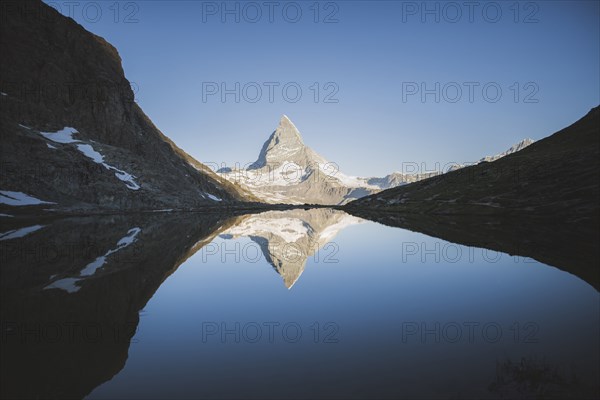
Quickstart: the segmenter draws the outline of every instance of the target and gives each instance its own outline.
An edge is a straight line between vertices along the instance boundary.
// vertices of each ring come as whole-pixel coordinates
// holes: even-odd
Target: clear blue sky
[[[353,1],[320,2],[316,24],[314,1],[300,1],[285,7],[288,2],[278,2],[270,23],[269,8],[260,0],[261,16],[257,18],[256,9],[238,2],[240,23],[233,14],[222,15],[221,2],[171,1],[120,2],[118,16],[112,1],[99,1],[83,9],[89,2],[81,1],[72,16],[83,26],[113,43],[120,53],[127,78],[140,87],[137,96],[140,105],[160,129],[193,156],[204,162],[245,163],[255,160],[262,145],[277,124],[281,114],[287,114],[300,130],[307,144],[351,175],[380,176],[402,168],[402,162],[426,163],[428,169],[436,163],[465,162],[502,151],[524,138],[541,139],[573,122],[600,103],[599,1],[564,1],[516,2],[481,2],[471,11],[461,0],[447,7],[445,2],[429,2],[425,7],[439,12],[426,14],[421,2]],[[203,98],[203,82],[226,83],[228,87],[250,85],[238,104],[230,94],[223,103],[218,94]],[[423,103],[420,94],[407,94],[424,83],[431,90],[438,81],[440,101],[435,103],[435,94],[428,94]],[[291,87],[285,100],[281,86],[295,81],[304,92],[298,102],[290,102],[296,93]],[[271,104],[265,82],[278,82]],[[323,98],[337,86],[339,90],[333,97],[338,103],[325,103]],[[255,93],[254,81],[262,88],[262,98],[252,104]],[[68,2],[52,2],[67,14]],[[472,103],[466,82],[475,82]],[[314,98],[314,81],[320,85],[318,102]],[[303,15],[293,24],[297,4]],[[491,103],[499,86],[503,97]],[[132,13],[136,23],[123,22]],[[331,13],[335,23],[322,22]],[[96,3],[103,14],[96,18]],[[456,84],[461,87],[462,95],[457,97]],[[228,7],[235,10],[236,2],[228,2]],[[482,87],[487,84],[487,100]],[[325,88],[327,81],[336,85]]]

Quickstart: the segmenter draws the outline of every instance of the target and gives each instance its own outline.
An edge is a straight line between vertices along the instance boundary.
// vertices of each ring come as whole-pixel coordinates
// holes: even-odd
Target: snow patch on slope
[[[17,229],[2,233],[0,233],[0,241],[2,241],[14,239],[23,237],[44,227],[42,226],[44,225],[35,225],[33,226]]]
[[[251,217],[243,222],[239,225],[232,228],[225,233],[235,237],[240,236],[264,236],[264,234],[271,234],[280,237],[287,243],[293,243],[309,233],[308,228],[302,220],[295,218],[289,218],[267,219],[260,217]]]
[[[219,198],[218,197],[211,194],[207,194],[207,195],[210,199],[214,201],[221,202],[222,200],[223,199]]]
[[[107,257],[130,245],[136,241],[136,236],[142,231],[138,226],[129,230],[126,235],[118,241],[115,249],[111,249],[103,255],[98,257],[93,261],[87,265],[80,271],[79,276],[75,278],[71,277],[58,280],[45,287],[44,289],[59,289],[67,291],[69,293],[77,292],[81,287],[75,284],[83,278],[80,277],[87,277],[92,275],[106,263]]]
[[[340,231],[352,225],[363,223],[366,221],[361,218],[355,217],[351,215],[345,215],[341,220],[334,224],[328,226],[323,230],[321,232],[319,238],[323,241],[328,242],[332,240]]]
[[[40,132],[41,135],[50,140],[55,142],[64,144],[75,143],[80,142],[73,138],[73,134],[79,132],[74,128],[70,127],[66,127],[61,130],[54,132]]]
[[[479,163],[484,162],[492,162],[506,156],[517,152],[525,148],[534,143],[534,140],[527,138],[516,144],[512,146],[507,150],[503,152],[493,156],[487,156],[479,160]]]
[[[237,170],[221,175],[234,182],[240,182],[250,187],[279,186],[289,186],[296,185],[304,180],[309,171],[297,164],[291,161],[285,161],[275,168],[269,166],[265,169],[255,169]]]
[[[117,168],[104,162],[104,156],[93,148],[90,144],[85,144],[78,140],[73,138],[73,134],[79,132],[74,128],[70,127],[66,127],[56,132],[41,132],[39,133],[48,139],[57,143],[68,144],[76,143],[76,148],[85,156],[89,158],[96,163],[102,165],[107,169],[113,171],[118,179],[125,183],[126,187],[132,190],[137,190],[141,187],[135,182],[135,176]]]
[[[0,204],[4,204],[14,206],[24,206],[46,204],[56,204],[52,202],[43,201],[31,196],[21,192],[9,191],[0,191]]]

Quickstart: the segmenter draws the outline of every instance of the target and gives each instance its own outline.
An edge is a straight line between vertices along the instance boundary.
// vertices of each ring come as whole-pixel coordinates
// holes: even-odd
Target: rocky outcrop
[[[117,50],[103,39],[87,31],[81,26],[40,1],[14,3],[0,25],[0,77],[0,151],[1,159],[0,190],[21,193],[48,202],[44,207],[64,210],[95,209],[129,210],[167,208],[188,208],[235,203],[250,198],[240,188],[221,178],[180,149],[155,126],[136,103],[131,85],[125,77]],[[72,132],[70,142],[57,141],[57,136],[41,134],[66,131]]]

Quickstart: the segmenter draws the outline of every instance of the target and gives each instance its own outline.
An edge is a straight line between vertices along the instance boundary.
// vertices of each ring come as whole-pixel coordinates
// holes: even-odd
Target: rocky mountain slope
[[[338,171],[336,165],[329,162],[303,143],[300,133],[287,116],[283,115],[276,129],[264,144],[256,161],[244,169],[233,170],[229,168],[224,168],[217,171],[222,177],[247,189],[262,201],[269,203],[306,204],[324,204],[331,205],[342,204],[365,195],[376,192],[378,188],[344,175]]]
[[[495,161],[501,158],[506,156],[517,152],[522,150],[535,142],[531,139],[527,138],[512,146],[504,152],[491,156],[486,156],[482,158],[477,162],[469,165],[475,165],[486,162],[490,162]],[[453,164],[449,169],[449,171],[453,171],[468,166],[464,164]]]
[[[126,210],[176,208],[189,208],[236,203],[252,197],[214,173],[180,149],[155,126],[136,103],[129,81],[125,78],[118,52],[112,45],[40,1],[25,1],[13,4],[16,8],[0,24],[0,111],[0,154],[2,162],[0,178],[0,207],[4,210],[40,208],[59,210],[82,210],[99,209]]]
[[[532,258],[574,274],[598,289],[600,285],[598,242],[600,237],[600,107],[596,107],[581,119],[570,126],[517,152],[491,162],[484,162],[404,186],[389,189],[346,205],[344,209],[355,215],[388,225],[420,232],[449,241],[475,247],[480,247]]]
[[[506,156],[517,152],[522,150],[530,145],[534,143],[534,141],[528,138],[523,140],[520,142],[512,146],[507,150],[499,154],[492,156],[487,156],[481,159],[479,162],[490,162],[495,161],[501,158]]]
[[[485,162],[400,187],[389,189],[372,196],[366,197],[351,203],[346,207],[404,212],[482,215],[511,215],[544,216],[580,224],[598,224],[600,207],[600,156],[599,152],[600,118],[600,107],[595,107],[584,117],[570,126],[517,152],[492,162]]]
[[[339,205],[345,204],[353,200],[387,189],[419,181],[443,173],[439,171],[420,173],[407,173],[395,172],[384,177],[362,177],[348,176],[341,172],[335,163],[330,162],[305,145],[298,130],[287,116],[283,114],[277,128],[263,145],[257,160],[244,169],[221,168],[218,172],[224,178],[246,189],[262,201],[268,203]],[[494,160],[523,149],[534,141],[526,139],[500,154],[483,158],[479,162]],[[464,165],[455,165],[452,169],[464,168]]]

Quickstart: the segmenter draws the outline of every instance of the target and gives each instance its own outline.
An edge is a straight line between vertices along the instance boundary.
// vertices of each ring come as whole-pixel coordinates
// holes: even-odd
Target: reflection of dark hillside
[[[42,223],[43,228],[22,238],[0,242],[1,267],[0,271],[2,346],[1,369],[1,398],[81,398],[122,369],[128,356],[129,341],[135,332],[139,319],[138,314],[162,283],[180,264],[222,230],[236,220],[215,214],[211,215],[185,214],[177,215],[156,214],[152,215],[74,218]],[[61,289],[43,289],[51,283],[67,277],[76,277],[85,266],[111,249],[135,226],[141,229],[134,243],[107,257],[106,263],[93,274],[78,282],[79,290],[71,293]]]
[[[598,398],[598,387],[585,387],[578,379],[576,375],[569,375],[556,366],[551,365],[544,361],[529,357],[523,358],[518,362],[507,360],[496,364],[496,380],[490,384],[489,390],[502,398],[543,399],[560,399],[569,398],[586,399]]]
[[[485,248],[510,254],[533,258],[540,262],[562,269],[577,276],[596,288],[600,287],[600,272],[598,268],[600,258],[597,244],[600,239],[600,235],[596,225],[565,223],[558,218],[507,217],[452,215],[435,215],[382,212],[349,209],[345,211],[354,215],[390,226],[397,227],[419,232],[448,241],[468,246]]]
[[[390,189],[348,204],[343,210],[390,225],[413,230],[454,242],[530,257],[577,275],[595,287],[599,288],[598,249],[600,214],[600,105],[573,124],[515,153],[492,162],[481,163],[407,185]]]

